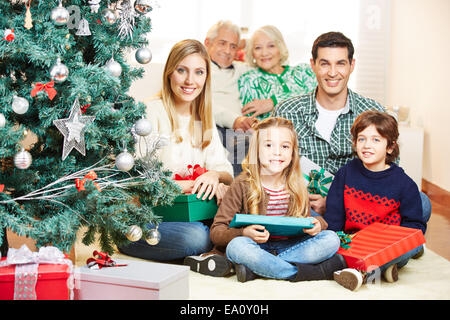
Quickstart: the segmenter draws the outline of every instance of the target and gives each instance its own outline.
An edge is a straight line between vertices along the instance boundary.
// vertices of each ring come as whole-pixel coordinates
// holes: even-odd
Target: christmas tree
[[[152,212],[153,206],[170,204],[180,189],[170,180],[170,172],[164,171],[155,156],[155,151],[165,140],[152,132],[148,122],[142,119],[145,112],[145,105],[127,94],[133,81],[143,76],[143,68],[132,68],[126,61],[126,51],[136,50],[136,61],[147,64],[151,58],[145,35],[151,30],[151,21],[147,13],[152,9],[150,1],[50,0],[11,0],[0,2],[0,31],[3,37],[0,41],[0,159],[2,165],[0,175],[0,239],[4,256],[7,248],[6,230],[35,239],[38,247],[50,244],[68,252],[76,240],[77,231],[83,226],[88,230],[83,236],[83,243],[90,244],[98,233],[102,251],[112,253],[115,245],[124,245],[128,240],[136,241],[142,232],[145,238],[147,224],[161,221]],[[133,156],[137,139],[144,139],[151,147],[144,158],[136,160]],[[26,145],[24,141],[25,135],[32,136],[33,143]]]

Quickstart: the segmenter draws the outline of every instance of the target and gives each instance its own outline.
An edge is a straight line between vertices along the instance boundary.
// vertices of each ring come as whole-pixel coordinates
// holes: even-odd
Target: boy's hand
[[[312,209],[319,214],[322,215],[325,213],[326,209],[326,197],[322,197],[321,195],[315,194],[309,194],[309,198],[311,209]]]

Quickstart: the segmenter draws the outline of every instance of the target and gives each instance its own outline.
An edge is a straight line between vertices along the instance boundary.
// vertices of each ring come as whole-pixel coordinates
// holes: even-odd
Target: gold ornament
[[[29,2],[25,2],[26,11],[25,16],[25,22],[24,27],[29,30],[30,29],[33,27],[31,13],[30,9],[31,3],[32,0],[27,1]]]
[[[127,239],[130,241],[134,242],[139,240],[142,236],[142,230],[139,226],[135,225],[132,225],[129,229],[126,235]]]

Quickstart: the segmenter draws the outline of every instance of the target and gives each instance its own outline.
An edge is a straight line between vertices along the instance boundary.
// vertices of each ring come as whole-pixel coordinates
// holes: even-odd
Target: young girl
[[[242,165],[243,171],[234,181],[223,200],[211,227],[210,236],[218,251],[226,249],[226,256],[234,264],[238,281],[243,282],[254,279],[256,274],[263,277],[295,281],[325,279],[331,279],[334,271],[345,268],[343,257],[335,254],[339,247],[339,239],[333,231],[322,231],[328,225],[321,217],[313,218],[314,228],[304,230],[305,236],[274,238],[262,225],[252,225],[241,228],[229,228],[230,223],[236,213],[304,217],[310,216],[307,189],[300,169],[297,138],[291,122],[282,118],[267,118],[256,125],[250,143],[249,151]]]
[[[170,137],[168,144],[158,150],[158,156],[164,167],[176,174],[184,175],[188,165],[198,164],[208,170],[194,181],[176,181],[180,186],[183,193],[189,192],[198,194],[197,198],[210,199],[215,195],[219,203],[232,180],[233,170],[219,136],[212,115],[210,80],[210,59],[205,47],[198,40],[184,40],[175,44],[170,52],[164,69],[162,90],[159,98],[150,102],[147,107],[147,119],[151,122],[153,130],[162,135]],[[163,261],[183,258],[190,255],[197,255],[210,250],[212,246],[209,237],[209,228],[201,222],[161,222],[158,227],[161,234],[161,240],[156,246],[150,246],[142,239],[119,249],[125,254],[151,260]],[[142,142],[136,148],[137,156],[144,156],[146,151],[146,144]]]
[[[398,136],[399,136],[397,122],[392,116],[384,112],[376,111],[366,111],[357,117],[351,129],[353,147],[358,157],[354,159],[340,169],[336,174],[329,191],[326,204],[327,210],[324,217],[328,224],[329,229],[337,231],[342,230],[347,233],[353,233],[362,229],[375,222],[402,226],[419,229],[425,234],[427,217],[423,217],[422,203],[418,188],[414,181],[400,168],[394,162],[399,155]],[[385,271],[385,278],[390,282],[397,281],[397,263],[401,266],[405,265],[409,258],[418,253],[423,248],[420,247],[385,265],[380,267],[381,272]],[[361,275],[353,270],[338,271],[335,278],[339,283],[352,290],[357,290],[363,281]]]

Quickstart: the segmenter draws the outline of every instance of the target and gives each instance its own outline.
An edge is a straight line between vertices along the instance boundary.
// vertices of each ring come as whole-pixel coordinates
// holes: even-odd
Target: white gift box
[[[304,156],[300,156],[300,164],[303,175],[304,176],[306,185],[308,185],[311,179],[310,178],[310,174],[312,170],[315,170],[321,172],[325,178],[329,178],[329,182],[323,185],[321,192],[322,192],[327,195],[332,182],[332,179],[335,177],[331,173],[325,170],[318,165],[314,162]]]
[[[109,267],[98,269],[91,269],[86,266],[76,268],[74,272],[75,284],[75,300],[177,300],[188,299],[189,295],[189,284],[188,279],[189,267],[169,264],[130,260],[113,259],[118,264],[125,264],[128,266],[114,267]]]

